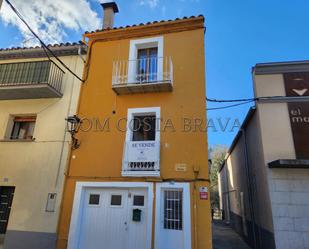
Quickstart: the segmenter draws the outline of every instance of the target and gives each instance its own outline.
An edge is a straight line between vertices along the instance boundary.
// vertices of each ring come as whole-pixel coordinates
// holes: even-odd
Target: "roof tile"
[[[191,16],[189,17],[185,16],[182,18],[177,18],[173,20],[163,20],[150,22],[137,24],[129,25],[128,25],[124,27],[123,26],[111,28],[114,30],[118,30],[128,28],[140,26],[150,25],[158,23],[164,23],[176,21],[189,19],[193,19],[197,18],[204,17],[203,15],[199,15],[197,16]],[[98,32],[102,32],[107,31],[112,29],[110,28],[106,28],[104,29],[98,29],[94,31],[86,31],[85,34],[90,34]]]
[[[74,46],[80,44],[84,44],[80,41],[78,42],[72,42],[72,43],[70,42],[54,44],[50,44],[46,45],[50,48],[63,47],[65,47]],[[20,50],[37,49],[42,48],[43,47],[39,46],[35,45],[37,46],[25,47],[16,47],[4,48],[0,48],[0,51],[9,51]]]

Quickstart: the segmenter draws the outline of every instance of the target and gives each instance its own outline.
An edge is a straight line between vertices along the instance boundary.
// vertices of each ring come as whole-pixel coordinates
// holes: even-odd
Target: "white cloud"
[[[140,5],[147,5],[151,8],[156,8],[159,2],[159,0],[140,0]]]
[[[62,42],[67,35],[64,29],[67,29],[78,32],[79,31],[93,30],[100,27],[100,21],[96,12],[92,10],[88,1],[86,0],[14,0],[12,3],[21,14],[31,27],[40,37],[45,43],[55,43]],[[27,46],[38,44],[37,39],[30,39],[33,37],[24,24],[20,21],[16,15],[4,1],[0,14],[1,18],[6,25],[10,24],[16,26],[22,33],[25,42],[28,39]]]

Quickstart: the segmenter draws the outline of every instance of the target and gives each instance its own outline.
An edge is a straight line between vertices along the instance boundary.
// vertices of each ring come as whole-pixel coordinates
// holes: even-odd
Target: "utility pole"
[[[0,0],[0,10],[1,12],[1,8],[3,0]]]

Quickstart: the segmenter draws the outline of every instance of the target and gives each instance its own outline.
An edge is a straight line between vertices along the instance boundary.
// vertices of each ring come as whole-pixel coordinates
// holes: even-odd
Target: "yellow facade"
[[[210,206],[209,200],[201,200],[199,191],[201,187],[209,187],[208,173],[207,142],[205,129],[206,123],[204,40],[204,17],[196,17],[187,19],[178,20],[112,30],[106,30],[85,35],[89,46],[88,56],[84,74],[87,79],[82,87],[78,112],[78,116],[84,119],[81,130],[78,134],[78,138],[81,143],[80,148],[72,151],[68,167],[59,226],[58,231],[58,248],[63,249],[67,247],[75,188],[77,182],[150,182],[154,184],[154,191],[158,182],[186,182],[190,184],[191,206],[190,216],[191,222],[191,243],[193,249],[211,249],[211,229]],[[112,88],[113,61],[129,60],[130,39],[140,39],[163,36],[164,56],[171,56],[173,63],[173,91],[117,95]],[[126,133],[122,131],[125,127],[125,122],[120,121],[127,117],[128,108],[142,108],[145,107],[161,107],[160,142],[160,177],[122,177],[122,167],[123,153]],[[109,119],[109,130],[100,130],[93,120],[100,120]],[[153,235],[155,230],[156,217],[154,210],[153,214]],[[152,235],[152,246],[156,242]]]

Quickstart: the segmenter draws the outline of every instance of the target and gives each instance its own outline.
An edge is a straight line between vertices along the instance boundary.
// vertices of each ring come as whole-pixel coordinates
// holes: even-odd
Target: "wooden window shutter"
[[[23,116],[25,117],[19,116],[21,117],[16,117],[14,118],[14,122],[34,122],[36,121],[36,117],[34,116]]]

